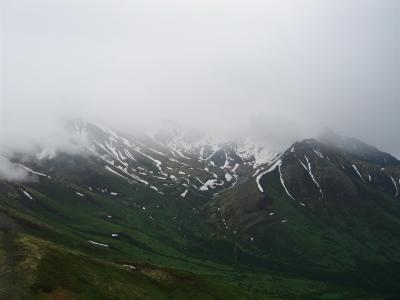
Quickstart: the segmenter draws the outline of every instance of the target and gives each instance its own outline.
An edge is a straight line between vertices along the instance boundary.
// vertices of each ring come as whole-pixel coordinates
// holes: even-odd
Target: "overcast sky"
[[[211,131],[241,134],[257,134],[271,140],[312,136],[326,125],[344,135],[358,137],[400,157],[400,0],[317,0],[311,1],[289,0],[170,0],[1,0],[1,73],[0,132],[3,142],[11,144],[53,134],[59,121],[76,116],[99,120],[117,127],[137,129],[151,126],[160,120],[169,119]]]

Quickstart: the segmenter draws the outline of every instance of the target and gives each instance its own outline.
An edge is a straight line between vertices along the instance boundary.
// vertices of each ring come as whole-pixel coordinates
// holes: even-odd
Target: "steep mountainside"
[[[395,298],[399,291],[400,233],[400,162],[395,158],[355,139],[344,138],[330,133],[319,139],[310,139],[295,143],[283,151],[266,147],[250,141],[217,141],[198,132],[190,132],[174,127],[146,136],[132,136],[92,123],[79,121],[69,124],[68,129],[79,142],[79,153],[61,153],[45,148],[34,154],[17,153],[7,158],[18,168],[28,173],[28,179],[23,182],[0,180],[0,248],[3,255],[1,266],[0,298],[15,299],[133,299],[370,299]],[[11,282],[19,282],[16,289]]]
[[[271,260],[284,261],[291,266],[308,267],[312,266],[331,271],[337,270],[348,271],[354,270],[363,262],[391,265],[392,261],[400,261],[399,242],[395,237],[400,229],[400,211],[398,190],[399,186],[400,170],[397,159],[384,153],[380,156],[376,153],[363,157],[344,151],[340,148],[314,140],[307,140],[296,143],[256,176],[256,182],[248,181],[237,187],[236,191],[230,191],[213,200],[209,205],[209,221],[217,228],[234,228],[235,234],[248,243],[250,248]],[[287,247],[290,240],[291,247]]]

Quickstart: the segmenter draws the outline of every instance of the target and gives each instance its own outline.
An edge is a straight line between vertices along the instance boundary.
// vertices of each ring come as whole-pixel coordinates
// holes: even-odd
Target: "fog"
[[[32,178],[27,171],[17,166],[4,157],[0,156],[0,179],[5,179],[13,181],[28,181],[32,180],[33,176]]]
[[[143,131],[160,126],[164,120],[174,120],[186,127],[200,128],[211,134],[235,136],[251,135],[274,143],[314,136],[326,126],[344,135],[354,136],[400,157],[400,140],[398,135],[400,103],[400,2],[396,0],[272,1],[240,0],[135,0],[56,0],[2,0],[1,5],[0,148],[34,149],[39,143],[50,143],[67,147],[67,139],[61,135],[61,124],[70,118],[80,117],[101,122],[126,131]]]

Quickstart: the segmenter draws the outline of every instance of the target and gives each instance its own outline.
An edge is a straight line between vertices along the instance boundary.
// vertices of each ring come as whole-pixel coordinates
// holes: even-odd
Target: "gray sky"
[[[56,129],[60,119],[77,116],[99,120],[117,127],[132,128],[146,128],[163,119],[172,119],[191,126],[229,134],[255,134],[274,141],[312,136],[326,125],[344,135],[356,136],[400,157],[399,118],[400,98],[400,1],[394,0],[291,0],[230,0],[108,0],[1,0],[1,72],[0,133],[4,144],[24,145],[48,136],[57,137]]]

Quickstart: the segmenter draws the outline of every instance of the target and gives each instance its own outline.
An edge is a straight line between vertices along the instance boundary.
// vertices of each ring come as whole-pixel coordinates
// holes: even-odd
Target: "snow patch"
[[[268,173],[269,173],[275,170],[276,168],[276,167],[280,166],[282,162],[281,159],[278,159],[269,169],[262,173],[257,176],[256,180],[259,191],[263,193],[264,191],[260,183],[260,181],[261,177]]]
[[[365,182],[365,180],[362,176],[358,169],[357,168],[353,163],[352,165],[353,169],[354,169],[360,178]]]
[[[318,150],[314,149],[313,148],[314,153],[321,158],[324,158],[323,154]]]
[[[120,174],[109,167],[107,166],[105,166],[105,169],[114,174],[121,177],[126,179],[129,180],[127,177]]]
[[[154,190],[158,193],[163,195],[164,193],[160,191],[159,190],[158,188],[152,185],[149,187]]]
[[[232,170],[232,172],[236,172],[236,171],[240,164],[238,163],[237,162]]]
[[[100,246],[103,247],[107,247],[108,249],[109,245],[100,243],[90,240],[88,240],[88,242],[94,245]]]
[[[233,179],[233,176],[228,173],[226,173],[225,176],[226,181],[229,182]]]
[[[135,270],[138,269],[134,266],[125,264],[122,266],[128,268],[132,270]]]
[[[31,200],[33,200],[33,197],[27,192],[21,188],[20,190],[21,190],[23,194]]]
[[[45,174],[40,172],[35,171],[21,164],[17,163],[16,164],[16,165],[24,169],[29,172],[40,176],[47,177],[50,179],[51,179],[51,176]]]
[[[285,185],[283,177],[281,170],[281,164],[279,164],[278,169],[279,169],[280,179],[281,183],[285,190],[288,196],[294,200],[296,199],[289,193],[289,192]]]
[[[214,188],[214,186],[218,180],[214,179],[210,179],[208,180],[204,183],[203,182],[203,186],[200,187],[201,192],[202,191],[206,191],[210,188]]]
[[[395,197],[398,197],[399,193],[399,191],[395,180],[391,175],[390,179],[391,177],[392,182],[394,185],[396,190]]]
[[[305,166],[299,159],[299,161],[301,164],[305,169],[308,173],[313,181],[316,185],[320,192],[322,199],[323,197],[323,192],[320,185],[317,181],[312,172],[312,170],[311,163],[306,155],[304,155],[305,158],[307,162],[307,166]]]

